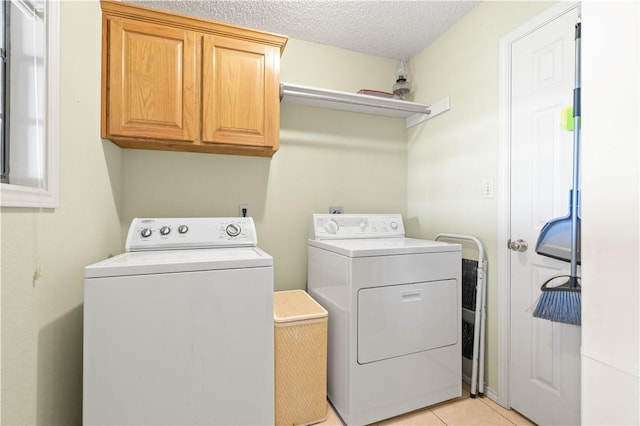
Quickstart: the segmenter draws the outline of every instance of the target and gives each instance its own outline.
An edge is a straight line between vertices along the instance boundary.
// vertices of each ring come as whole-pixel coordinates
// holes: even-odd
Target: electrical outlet
[[[239,217],[251,217],[250,206],[249,204],[240,204],[239,207]]]
[[[344,212],[344,208],[341,206],[331,206],[329,209],[329,213],[332,214],[343,214]]]

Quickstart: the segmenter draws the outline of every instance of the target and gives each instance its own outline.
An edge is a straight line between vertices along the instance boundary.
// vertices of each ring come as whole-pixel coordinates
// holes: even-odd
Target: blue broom
[[[559,258],[551,253],[550,245],[545,246],[544,241],[552,240],[548,234],[561,233],[566,227],[566,222],[570,221],[571,237],[571,253],[570,260],[571,264],[570,275],[555,276],[546,281],[541,287],[542,293],[532,316],[552,321],[576,325],[581,325],[581,288],[577,274],[577,269],[579,245],[579,193],[577,189],[579,184],[579,152],[580,130],[580,90],[581,86],[580,67],[581,24],[579,20],[575,26],[575,88],[573,94],[574,137],[573,152],[573,188],[570,193],[570,217],[553,220],[543,227],[536,249],[539,254]],[[564,283],[557,286],[550,285],[553,280],[565,277],[569,279]]]
[[[535,310],[533,316],[538,318],[545,319],[555,322],[560,322],[575,325],[581,325],[581,288],[578,277],[567,275],[559,275],[551,278],[544,283],[541,288],[542,292]],[[563,284],[555,287],[549,286],[552,280],[564,277],[570,278]]]

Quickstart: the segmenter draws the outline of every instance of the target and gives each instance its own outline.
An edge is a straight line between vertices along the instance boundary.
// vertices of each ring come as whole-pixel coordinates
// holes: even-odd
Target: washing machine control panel
[[[257,236],[253,219],[249,217],[228,217],[224,218],[134,218],[130,226],[125,246],[126,251],[166,250],[179,249],[197,249],[223,247],[246,247],[257,246]]]
[[[314,214],[311,221],[310,232],[310,239],[350,239],[373,238],[391,238],[404,237],[404,228],[402,218],[400,214],[371,214],[367,215],[353,214]]]

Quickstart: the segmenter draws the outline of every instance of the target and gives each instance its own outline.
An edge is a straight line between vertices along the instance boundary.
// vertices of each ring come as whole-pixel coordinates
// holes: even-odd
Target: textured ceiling
[[[476,6],[480,1],[454,1],[356,0],[169,0],[124,0],[128,2],[147,7],[165,10],[285,35],[291,38],[324,44],[398,60],[405,60],[416,55]]]

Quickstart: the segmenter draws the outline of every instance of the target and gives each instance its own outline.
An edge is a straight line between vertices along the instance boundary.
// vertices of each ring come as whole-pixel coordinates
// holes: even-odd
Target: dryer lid
[[[382,256],[429,253],[444,252],[461,251],[461,245],[429,240],[409,238],[383,238],[379,239],[359,239],[337,240],[309,240],[308,245],[333,252],[349,257],[359,257]]]
[[[262,267],[273,267],[273,257],[256,247],[240,247],[238,248],[227,248],[184,250],[144,251],[136,252],[127,252],[85,267],[85,278],[111,277],[135,275],[174,273],[231,269],[240,269]]]

